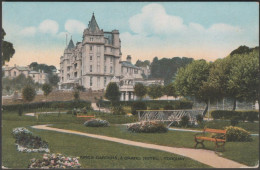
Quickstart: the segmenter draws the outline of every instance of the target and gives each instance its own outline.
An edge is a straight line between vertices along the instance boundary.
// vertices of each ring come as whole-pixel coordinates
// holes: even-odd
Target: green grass
[[[66,155],[75,157],[78,156],[94,156],[92,157],[101,156],[117,156],[118,159],[122,156],[123,158],[128,157],[137,157],[141,159],[144,157],[149,157],[154,156],[159,159],[159,161],[149,160],[121,160],[101,159],[85,159],[83,158],[79,160],[83,168],[187,168],[191,167],[202,168],[206,168],[210,166],[208,166],[193,160],[176,155],[170,153],[136,147],[105,141],[76,135],[59,133],[60,132],[53,132],[33,129],[28,126],[35,125],[35,122],[23,120],[17,121],[3,120],[3,135],[2,133],[3,140],[2,142],[3,146],[2,155],[3,153],[2,162],[3,165],[9,168],[28,168],[29,160],[33,158],[42,158],[42,153],[23,153],[16,151],[14,143],[15,141],[11,134],[13,128],[22,126],[26,127],[36,135],[38,135],[44,140],[48,142],[51,153],[61,153]],[[172,161],[168,160],[164,160],[164,157],[179,157],[184,158],[184,160]]]
[[[70,129],[88,133],[97,134],[125,139],[142,142],[167,146],[178,147],[182,147],[193,148],[195,143],[194,140],[194,134],[196,133],[191,132],[169,131],[166,133],[134,133],[127,131],[126,126],[120,125],[112,125],[109,127],[104,128],[86,127],[80,124],[76,124],[70,123],[72,124],[60,124],[54,125],[54,127],[66,129]],[[253,137],[253,142],[227,142],[225,146],[226,151],[222,152],[222,156],[244,164],[250,166],[254,166],[259,159],[258,148],[259,141],[258,137]],[[213,150],[215,149],[215,145],[213,142],[209,142],[205,142],[206,149]]]

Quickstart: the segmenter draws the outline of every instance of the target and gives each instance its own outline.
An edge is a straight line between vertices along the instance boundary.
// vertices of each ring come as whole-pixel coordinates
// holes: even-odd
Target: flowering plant
[[[99,119],[92,119],[87,121],[83,124],[86,126],[93,127],[105,127],[109,126],[109,122],[105,120]]]
[[[33,136],[31,132],[27,129],[23,127],[21,127],[13,129],[13,136],[14,136],[16,140],[15,141],[17,148],[18,151],[23,152],[49,152],[48,146],[47,142],[42,140],[41,138],[37,136]]]
[[[81,166],[81,165],[78,160],[80,158],[78,157],[67,157],[63,155],[58,153],[59,154],[45,154],[44,153],[43,158],[41,161],[40,159],[36,160],[35,158],[31,159],[31,162],[28,168],[40,168],[47,169],[52,168],[63,169],[70,168],[68,169],[76,168],[80,168]]]
[[[143,122],[131,124],[127,126],[127,129],[130,131],[140,133],[154,133],[158,132],[160,133],[169,131],[168,130],[167,128],[163,123],[152,121],[148,122]]]

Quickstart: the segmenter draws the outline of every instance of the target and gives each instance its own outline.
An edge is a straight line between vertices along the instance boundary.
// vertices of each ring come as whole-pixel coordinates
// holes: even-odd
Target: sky
[[[256,2],[105,2],[3,2],[2,19],[4,29],[6,33],[5,40],[13,43],[16,52],[10,61],[7,65],[11,66],[15,64],[23,66],[28,65],[32,62],[44,63],[50,65],[54,65],[59,69],[59,60],[63,53],[66,46],[66,33],[68,36],[68,41],[72,37],[74,43],[82,41],[83,30],[87,27],[93,12],[94,12],[99,27],[105,31],[119,30],[120,34],[122,55],[122,60],[126,60],[126,55],[131,55],[133,64],[138,60],[148,60],[152,61],[155,56],[159,58],[186,57],[191,57],[195,59],[204,59],[208,61],[213,61],[219,58],[223,58],[230,54],[231,51],[242,45],[254,47],[259,45],[259,4]]]

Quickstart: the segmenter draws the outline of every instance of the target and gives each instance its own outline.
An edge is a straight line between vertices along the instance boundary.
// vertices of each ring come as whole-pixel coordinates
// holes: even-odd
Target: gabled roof
[[[5,67],[4,69],[5,71],[14,69],[15,68],[20,71],[29,71],[31,70],[27,67],[19,66],[15,66],[13,67]]]
[[[131,63],[126,61],[122,61],[121,64],[122,62],[122,66],[127,67],[131,67],[136,69],[140,69],[140,68],[136,66]]]
[[[95,17],[93,12],[93,14],[91,20],[88,25],[88,29],[92,32],[95,32],[100,30],[97,23]]]
[[[73,42],[72,37],[67,47],[67,49],[71,49],[75,47],[74,43]]]

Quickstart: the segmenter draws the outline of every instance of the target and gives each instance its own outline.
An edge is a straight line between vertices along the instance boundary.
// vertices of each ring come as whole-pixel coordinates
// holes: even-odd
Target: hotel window
[[[104,88],[106,86],[106,82],[107,78],[105,76],[104,78]]]
[[[106,64],[106,56],[104,56],[104,61]]]
[[[111,58],[110,56],[110,62],[114,61],[113,60],[112,56]]]
[[[93,41],[93,37],[90,37],[90,41]]]
[[[77,78],[77,72],[74,72],[74,77]]]
[[[102,47],[98,46],[97,49],[97,53],[100,54],[100,48]]]
[[[106,73],[106,66],[104,66],[104,73]]]
[[[111,47],[110,49],[111,53],[113,50]]]
[[[14,70],[14,76],[16,76],[16,72]]]
[[[97,71],[99,74],[100,70],[100,65],[98,63],[97,67]]]
[[[106,52],[106,47],[104,47],[104,51]]]
[[[90,77],[90,86],[92,86],[92,77]]]
[[[92,72],[92,65],[90,65],[90,72]]]
[[[94,50],[93,49],[93,46],[90,46],[90,51]]]
[[[110,69],[110,73],[113,73],[113,69],[111,65]]]
[[[138,70],[136,68],[134,72],[136,74],[138,74]]]
[[[91,55],[90,57],[90,61],[92,61],[93,57]]]

